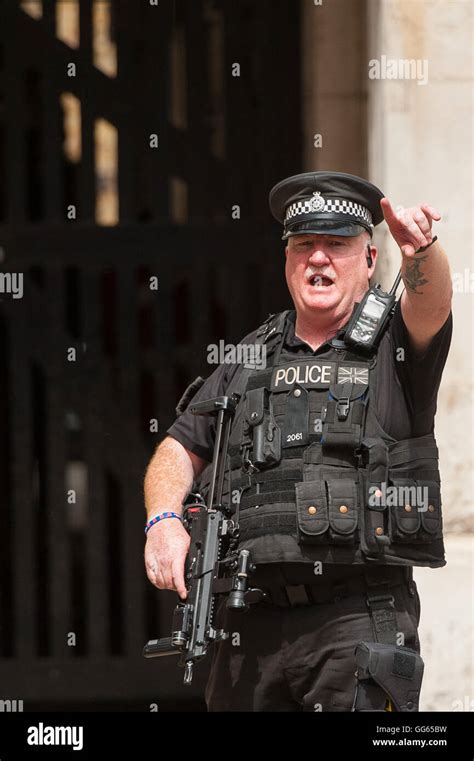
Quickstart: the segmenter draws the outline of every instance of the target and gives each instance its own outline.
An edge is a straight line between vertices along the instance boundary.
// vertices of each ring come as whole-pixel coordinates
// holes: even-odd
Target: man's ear
[[[285,257],[287,258],[289,252],[288,245],[286,245],[285,248]]]
[[[368,274],[369,282],[374,273],[378,254],[377,247],[368,243],[366,247],[366,257],[368,269]]]
[[[369,269],[372,267],[373,263],[370,244],[366,243],[366,257],[367,265]]]

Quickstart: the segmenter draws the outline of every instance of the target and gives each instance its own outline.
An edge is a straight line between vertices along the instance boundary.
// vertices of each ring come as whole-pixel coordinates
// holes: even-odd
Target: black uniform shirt
[[[424,435],[433,432],[438,390],[450,345],[452,332],[452,313],[423,354],[416,354],[411,346],[398,301],[393,318],[381,341],[377,356],[377,370],[376,411],[379,422],[387,434],[397,440]],[[215,432],[214,418],[193,415],[186,410],[166,432],[196,455],[210,462],[212,458]],[[296,539],[288,535],[276,537],[258,537],[245,543],[245,548],[250,549],[255,562],[299,562],[312,559],[306,549],[297,544]],[[295,311],[289,314],[292,320],[282,351],[280,361],[290,361],[296,357],[317,357],[323,359],[329,356],[334,349],[326,342],[314,350],[294,334]],[[193,402],[224,395],[234,374],[241,371],[243,365],[231,364],[221,364],[208,378],[193,398]],[[257,329],[242,339],[241,344],[251,344],[256,340]]]
[[[423,355],[418,355],[412,350],[398,301],[394,316],[382,339],[378,354],[377,412],[380,423],[386,432],[396,440],[405,438],[424,435],[433,431],[437,394],[452,335],[452,314],[448,318]],[[186,410],[166,432],[204,460],[211,461],[214,441],[214,429],[208,417],[193,415]],[[221,364],[211,374],[193,398],[193,402],[223,395],[235,373],[241,370],[241,365],[231,364]],[[289,329],[282,353],[290,361],[296,357],[325,357],[331,350],[329,343],[324,343],[315,350],[295,335],[294,327],[295,313],[291,311],[292,324]],[[240,343],[249,344],[255,341],[257,329],[244,338]]]

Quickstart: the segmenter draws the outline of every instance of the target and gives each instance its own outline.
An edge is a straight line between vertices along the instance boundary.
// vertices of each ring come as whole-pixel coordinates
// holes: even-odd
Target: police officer
[[[217,619],[234,636],[215,644],[206,695],[208,710],[295,711],[417,710],[421,676],[417,630],[421,607],[412,574],[412,566],[444,566],[440,488],[434,425],[437,393],[451,338],[451,280],[447,258],[431,227],[440,215],[429,203],[395,210],[377,187],[362,178],[339,172],[310,172],[287,178],[270,190],[270,209],[284,227],[286,280],[295,308],[270,317],[241,342],[265,348],[265,366],[220,365],[196,392],[195,384],[185,398],[182,411],[151,460],[144,483],[148,520],[170,513],[153,524],[147,534],[145,560],[148,577],[159,589],[173,589],[186,598],[183,570],[190,539],[179,518],[184,499],[195,484],[206,494],[215,433],[212,419],[187,413],[185,403],[236,392],[241,395],[231,431],[226,494],[239,513],[240,548],[249,549],[256,569],[252,583],[265,591],[265,598],[243,615],[220,607]],[[401,271],[405,289],[371,350],[346,337],[356,305],[364,301],[379,255],[372,241],[373,228],[384,219],[401,252]],[[379,320],[378,310],[368,304],[359,336]]]

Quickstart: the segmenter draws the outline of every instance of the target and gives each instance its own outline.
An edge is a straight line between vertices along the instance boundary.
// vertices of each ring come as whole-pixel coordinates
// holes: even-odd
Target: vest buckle
[[[336,408],[337,418],[342,421],[346,420],[348,416],[350,407],[350,397],[341,397],[338,401]]]

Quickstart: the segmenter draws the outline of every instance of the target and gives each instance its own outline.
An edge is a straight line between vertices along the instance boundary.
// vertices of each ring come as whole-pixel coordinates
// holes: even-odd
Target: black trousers
[[[356,566],[346,567],[337,566],[319,578],[315,577],[312,565],[273,564],[258,567],[251,584],[266,589],[269,601],[254,604],[244,613],[228,610],[223,599],[217,612],[217,624],[229,632],[229,638],[215,644],[205,696],[208,711],[279,711],[288,712],[311,711],[351,711],[356,687],[354,650],[359,641],[376,641],[367,602],[366,583],[362,570]],[[417,629],[420,615],[419,597],[409,569],[393,568],[384,570],[396,610],[398,644],[420,651]],[[301,583],[315,601],[299,604]]]

